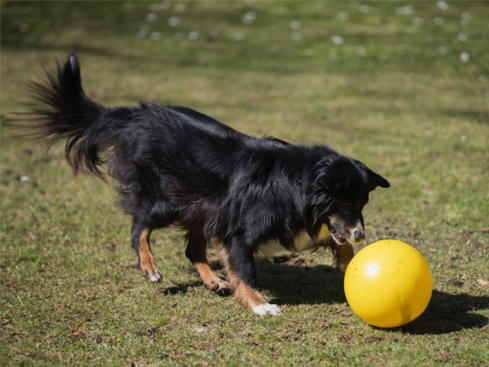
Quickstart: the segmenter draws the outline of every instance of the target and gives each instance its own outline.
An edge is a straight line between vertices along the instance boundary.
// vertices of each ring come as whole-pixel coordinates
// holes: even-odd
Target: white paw
[[[277,305],[266,303],[264,303],[260,305],[253,308],[253,312],[261,316],[267,315],[278,316],[283,314]]]
[[[161,272],[157,271],[153,273],[148,277],[149,282],[154,283],[155,283],[159,282],[162,278]]]

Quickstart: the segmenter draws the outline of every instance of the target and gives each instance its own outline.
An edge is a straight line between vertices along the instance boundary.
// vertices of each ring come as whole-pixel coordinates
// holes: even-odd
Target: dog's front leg
[[[186,255],[195,267],[204,283],[205,287],[217,293],[225,291],[229,288],[229,284],[218,277],[216,273],[212,270],[207,261],[206,251],[207,247],[207,239],[203,236],[188,232],[187,237],[187,242]]]
[[[336,245],[336,251],[337,267],[340,272],[344,274],[350,262],[354,256],[354,251],[353,247],[350,243],[346,242],[346,243],[340,245]]]
[[[244,306],[250,309],[257,314],[261,316],[268,315],[281,315],[282,313],[277,305],[270,304],[266,300],[257,290],[256,281],[256,271],[254,261],[252,248],[237,239],[233,239],[230,243],[223,245],[220,251],[220,255],[221,261],[226,271],[230,288],[237,300]]]

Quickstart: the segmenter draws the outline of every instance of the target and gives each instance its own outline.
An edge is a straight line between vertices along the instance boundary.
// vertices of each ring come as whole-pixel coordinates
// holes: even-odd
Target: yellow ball
[[[347,301],[355,314],[364,321],[374,326],[386,328],[398,327],[412,321],[422,314],[428,305],[432,294],[432,275],[428,264],[422,255],[412,246],[397,240],[382,240],[369,245],[362,249],[351,261],[346,272],[344,282],[344,288]]]

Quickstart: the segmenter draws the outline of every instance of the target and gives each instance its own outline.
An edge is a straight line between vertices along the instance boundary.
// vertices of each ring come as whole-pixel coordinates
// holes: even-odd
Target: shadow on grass
[[[174,295],[179,294],[186,293],[190,291],[190,289],[197,287],[203,287],[203,283],[199,281],[193,281],[195,282],[191,282],[183,284],[178,284],[174,286],[168,287],[162,290],[161,293],[168,296],[169,295]]]
[[[450,109],[446,110],[443,110],[443,113],[448,116],[458,118],[466,118],[475,120],[481,123],[489,124],[489,111],[484,110],[464,109]]]
[[[273,295],[271,302],[277,304],[325,304],[344,303],[346,300],[343,289],[343,276],[333,267],[325,265],[305,266],[300,257],[296,258],[282,257],[284,258],[275,258],[273,262],[264,260],[256,262],[259,286],[264,289],[269,290]]]
[[[260,289],[268,290],[273,296],[271,302],[277,304],[323,304],[342,303],[346,302],[343,290],[343,277],[334,267],[323,265],[319,265],[312,267],[304,265],[301,258],[294,258],[285,257],[281,258],[275,258],[273,262],[266,260],[256,260],[257,277]],[[203,287],[202,281],[193,281],[187,283],[179,284],[163,289],[162,293],[166,295],[172,295],[186,293],[195,287]],[[218,261],[214,261],[209,264],[215,270],[221,269]],[[230,293],[222,293],[223,297]]]
[[[425,311],[419,318],[408,324],[402,327],[402,331],[411,334],[443,334],[455,332],[465,329],[479,329],[485,327],[489,324],[489,319],[485,316],[473,312],[475,311],[489,309],[489,296],[474,296],[466,294],[456,294],[456,295],[434,290],[430,303]]]
[[[260,288],[270,291],[273,297],[269,302],[281,305],[346,303],[343,287],[343,277],[335,268],[325,265],[305,266],[300,257],[296,258],[285,257],[273,259],[275,261],[260,260],[256,261],[257,274]],[[414,321],[399,328],[389,329],[395,332],[402,332],[416,335],[433,334],[445,334],[460,331],[466,329],[480,329],[486,327],[489,323],[489,319],[485,316],[473,312],[476,311],[489,309],[489,296],[474,296],[467,294],[452,294],[440,291],[434,290],[430,303],[424,313]],[[186,292],[195,287],[203,287],[202,282],[196,281],[165,288],[162,292],[166,295],[172,295]],[[210,263],[212,268],[219,269],[218,261]],[[228,293],[220,296],[228,296]]]
[[[258,272],[260,276],[260,285],[264,288],[269,290],[276,296],[271,302],[279,304],[321,304],[346,303],[343,287],[343,276],[333,267],[321,265],[312,267],[292,266],[285,264],[258,263]],[[467,294],[452,294],[440,291],[434,290],[429,305],[423,314],[415,320],[399,329],[405,333],[420,335],[427,334],[445,334],[460,331],[466,329],[480,329],[486,327],[489,323],[489,317],[475,313],[476,310],[489,310],[489,296],[475,296]]]
[[[270,301],[277,304],[303,304],[344,303],[346,300],[343,290],[343,276],[335,268],[326,265],[308,266],[304,266],[303,260],[299,257],[298,258],[282,257],[284,258],[277,257],[272,261],[260,259],[256,261],[256,269],[259,288],[269,290],[273,297]],[[201,281],[194,281],[175,285],[162,290],[163,295],[173,295],[189,292],[192,288],[205,286]],[[213,270],[217,271],[221,269],[219,261],[211,261],[209,264]],[[226,296],[230,293],[222,293],[221,296]]]

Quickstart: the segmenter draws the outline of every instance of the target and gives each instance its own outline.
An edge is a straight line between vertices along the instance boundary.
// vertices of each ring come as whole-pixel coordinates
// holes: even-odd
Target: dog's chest
[[[316,249],[320,241],[329,238],[330,234],[327,226],[323,224],[317,238],[312,238],[306,231],[302,231],[298,233],[294,240],[293,248],[289,249],[285,248],[278,240],[272,240],[265,243],[259,245],[257,250],[257,254],[266,257],[270,257],[278,253],[285,251],[299,253],[307,250]]]

